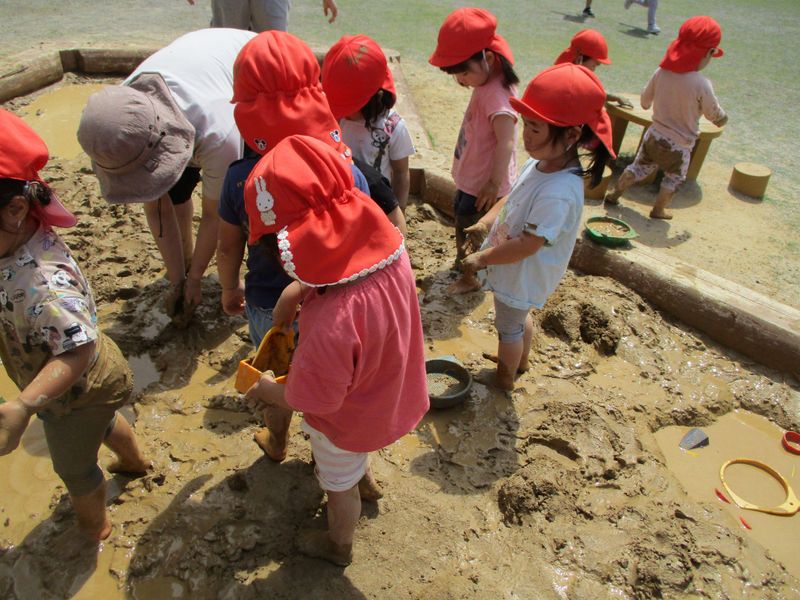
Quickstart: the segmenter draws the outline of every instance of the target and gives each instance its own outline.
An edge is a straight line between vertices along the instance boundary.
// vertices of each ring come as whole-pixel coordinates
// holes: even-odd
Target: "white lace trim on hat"
[[[294,257],[288,237],[288,229],[285,227],[277,233],[278,247],[283,268],[290,277],[297,280],[310,287],[322,287],[347,283],[352,282],[358,279],[385,268],[390,265],[400,257],[404,251],[404,238],[401,237],[401,241],[399,247],[390,255],[377,263],[350,276],[334,282],[318,284],[309,283],[299,278],[296,273],[296,267],[293,261]]]

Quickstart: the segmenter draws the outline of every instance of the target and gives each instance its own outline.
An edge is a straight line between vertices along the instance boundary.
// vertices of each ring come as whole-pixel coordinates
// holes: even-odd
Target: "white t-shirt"
[[[241,156],[241,139],[233,115],[232,94],[233,64],[241,48],[257,34],[252,32],[233,29],[216,28],[199,30],[183,35],[145,60],[122,84],[127,85],[141,73],[157,73],[163,78],[176,102],[195,129],[195,144],[190,166],[201,168],[204,197],[214,200],[219,199],[225,174],[230,164]]]
[[[514,308],[525,310],[531,307],[541,308],[560,282],[566,270],[573,250],[580,225],[583,205],[583,179],[570,170],[563,170],[553,173],[542,173],[536,169],[537,160],[530,159],[525,163],[518,179],[493,225],[482,247],[496,246],[507,240],[522,236],[524,231],[546,239],[545,245],[532,255],[515,263],[487,266],[485,273],[485,285],[503,303]]]
[[[379,118],[367,129],[363,119],[354,121],[346,118],[340,122],[344,142],[351,148],[354,157],[367,163],[380,170],[383,176],[391,181],[391,172],[390,161],[403,159],[415,153],[413,142],[404,120],[395,110],[391,109],[388,114]]]

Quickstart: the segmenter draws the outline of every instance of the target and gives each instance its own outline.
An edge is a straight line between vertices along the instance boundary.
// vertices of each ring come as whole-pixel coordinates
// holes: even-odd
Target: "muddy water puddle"
[[[741,509],[734,504],[726,504],[716,497],[715,487],[728,496],[720,480],[720,467],[729,460],[740,458],[751,458],[767,464],[782,474],[796,494],[800,494],[800,456],[789,453],[782,446],[781,441],[784,431],[765,418],[749,412],[740,410],[727,414],[711,425],[701,428],[709,437],[710,445],[690,450],[682,450],[678,443],[690,428],[673,426],[657,431],[655,436],[666,459],[668,468],[680,481],[690,498],[706,503],[713,502],[719,504],[730,517],[727,527],[737,527],[770,551],[795,577],[800,577],[800,513],[793,516],[781,516]],[[766,472],[748,465],[736,464],[726,468],[725,477],[731,489],[743,500],[759,506],[778,506],[786,497],[780,484]],[[747,531],[740,521],[740,516],[753,528]]]
[[[66,85],[40,95],[35,100],[25,107],[24,119],[47,143],[51,157],[55,156],[61,158],[76,158],[82,151],[76,135],[81,114],[90,95],[106,86],[102,84],[81,84],[79,85]]]

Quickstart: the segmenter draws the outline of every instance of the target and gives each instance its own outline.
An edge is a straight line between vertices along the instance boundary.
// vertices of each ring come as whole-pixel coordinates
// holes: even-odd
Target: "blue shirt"
[[[249,304],[262,308],[270,309],[274,307],[283,290],[292,280],[284,271],[271,262],[264,250],[255,245],[248,245],[247,260],[247,271],[245,275],[245,301]],[[226,173],[222,188],[218,210],[220,216],[225,222],[242,228],[248,238],[248,218],[244,203],[244,186],[247,178],[261,156],[242,158],[232,163]],[[369,188],[363,174],[352,164],[352,169],[356,187],[369,195]]]

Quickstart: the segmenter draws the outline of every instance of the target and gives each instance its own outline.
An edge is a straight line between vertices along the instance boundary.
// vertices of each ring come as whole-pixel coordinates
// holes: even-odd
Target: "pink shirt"
[[[504,87],[502,75],[494,75],[483,85],[473,89],[472,95],[464,116],[455,149],[452,170],[452,175],[458,189],[468,194],[475,196],[491,176],[492,162],[497,143],[491,121],[498,115],[509,115],[516,120],[518,116],[511,106],[509,100],[516,95],[516,88],[509,89]],[[516,176],[516,142],[512,152],[505,178],[500,185],[499,196],[508,195]]]
[[[725,112],[720,106],[710,81],[698,71],[678,73],[658,68],[649,81],[641,95],[641,106],[646,109],[653,105],[653,129],[682,147],[691,149],[699,135],[699,121],[701,114],[713,123],[725,117]]]
[[[308,424],[324,434],[338,448],[354,452],[370,452],[386,446],[414,429],[429,407],[424,360],[423,334],[415,283],[407,253],[403,252],[399,259],[385,268],[345,286],[327,288],[323,295],[314,289],[304,302],[299,321],[299,344],[294,354],[285,392],[286,403],[303,413]]]

